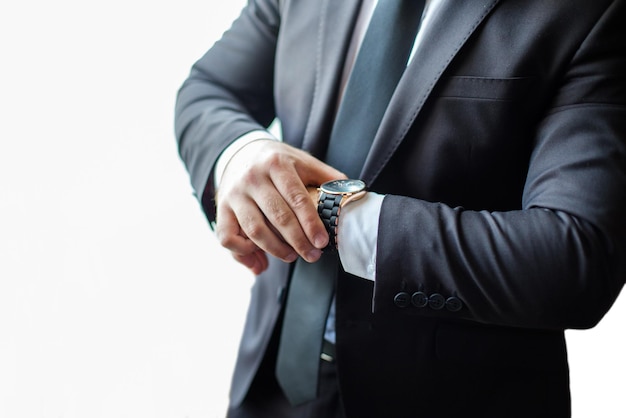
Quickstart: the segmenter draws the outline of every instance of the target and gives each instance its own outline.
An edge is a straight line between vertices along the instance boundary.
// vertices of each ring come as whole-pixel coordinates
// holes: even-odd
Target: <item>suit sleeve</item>
[[[215,220],[213,184],[209,180],[214,166],[222,151],[237,138],[249,132],[267,127],[274,120],[273,82],[274,59],[278,29],[280,20],[277,5],[272,1],[256,1],[250,1],[233,24],[202,58],[194,64],[188,77],[178,91],[175,110],[175,132],[180,156],[189,172],[193,189],[200,200],[210,223]]]
[[[383,203],[379,227],[374,312],[396,315],[420,315],[462,319],[488,324],[545,329],[588,328],[597,324],[613,304],[623,286],[626,270],[626,34],[622,20],[624,9],[619,4],[619,12],[607,12],[585,39],[563,75],[561,83],[546,110],[531,139],[533,145],[520,210],[497,212],[477,211],[401,196],[387,196]]]

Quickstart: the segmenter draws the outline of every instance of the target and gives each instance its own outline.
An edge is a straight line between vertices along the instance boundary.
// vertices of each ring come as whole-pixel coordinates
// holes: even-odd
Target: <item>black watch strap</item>
[[[333,249],[337,248],[337,226],[340,209],[340,204],[343,198],[343,195],[333,194],[329,194],[324,192],[320,192],[320,196],[318,204],[318,213],[321,219],[324,224],[329,235],[329,243],[326,249]]]

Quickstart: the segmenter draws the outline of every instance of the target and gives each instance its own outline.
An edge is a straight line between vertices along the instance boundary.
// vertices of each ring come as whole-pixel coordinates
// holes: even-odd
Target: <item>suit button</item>
[[[419,291],[414,293],[413,294],[411,298],[411,302],[415,307],[420,308],[427,306],[428,302],[428,296],[423,292]]]
[[[430,295],[428,303],[429,307],[435,310],[439,310],[443,308],[445,304],[445,299],[441,294],[435,293],[431,295]]]
[[[462,309],[463,304],[462,303],[460,299],[456,297],[450,297],[446,300],[445,305],[446,309],[451,312],[457,312]]]
[[[396,294],[394,298],[394,303],[397,307],[401,308],[405,308],[409,306],[410,302],[410,297],[409,293],[405,292],[401,292],[397,294]]]

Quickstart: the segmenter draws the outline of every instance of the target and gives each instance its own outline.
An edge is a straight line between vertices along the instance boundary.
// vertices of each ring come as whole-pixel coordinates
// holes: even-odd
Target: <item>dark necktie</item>
[[[366,157],[383,115],[397,83],[407,65],[409,54],[415,38],[423,10],[424,0],[379,0],[365,35],[342,99],[331,134],[325,161],[353,178],[359,177]],[[290,402],[295,405],[314,399],[317,393],[317,378],[326,320],[332,299],[338,268],[338,258],[335,251],[325,251],[318,262],[309,264],[300,259],[296,262],[287,298],[277,360],[276,373],[278,381]]]

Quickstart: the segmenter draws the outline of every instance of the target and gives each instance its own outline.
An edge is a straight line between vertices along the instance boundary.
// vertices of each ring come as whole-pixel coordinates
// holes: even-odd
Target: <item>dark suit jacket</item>
[[[389,106],[361,175],[373,190],[386,195],[380,216],[376,284],[344,274],[337,282],[337,350],[339,379],[348,417],[463,416],[492,417],[569,416],[568,369],[563,329],[593,327],[609,309],[624,284],[626,255],[626,6],[625,0],[446,0],[434,20]],[[229,31],[195,65],[178,95],[176,121],[180,152],[209,220],[214,221],[213,192],[209,179],[213,165],[224,148],[237,137],[280,118],[284,141],[318,155],[329,135],[335,109],[339,75],[360,2],[356,0],[252,0]],[[231,403],[236,406],[244,397],[264,354],[282,306],[282,291],[288,282],[289,266],[272,259],[268,270],[256,279],[231,391]],[[463,306],[456,311],[434,294],[461,299]],[[419,295],[410,300],[419,291],[431,299],[425,307],[419,307]]]

